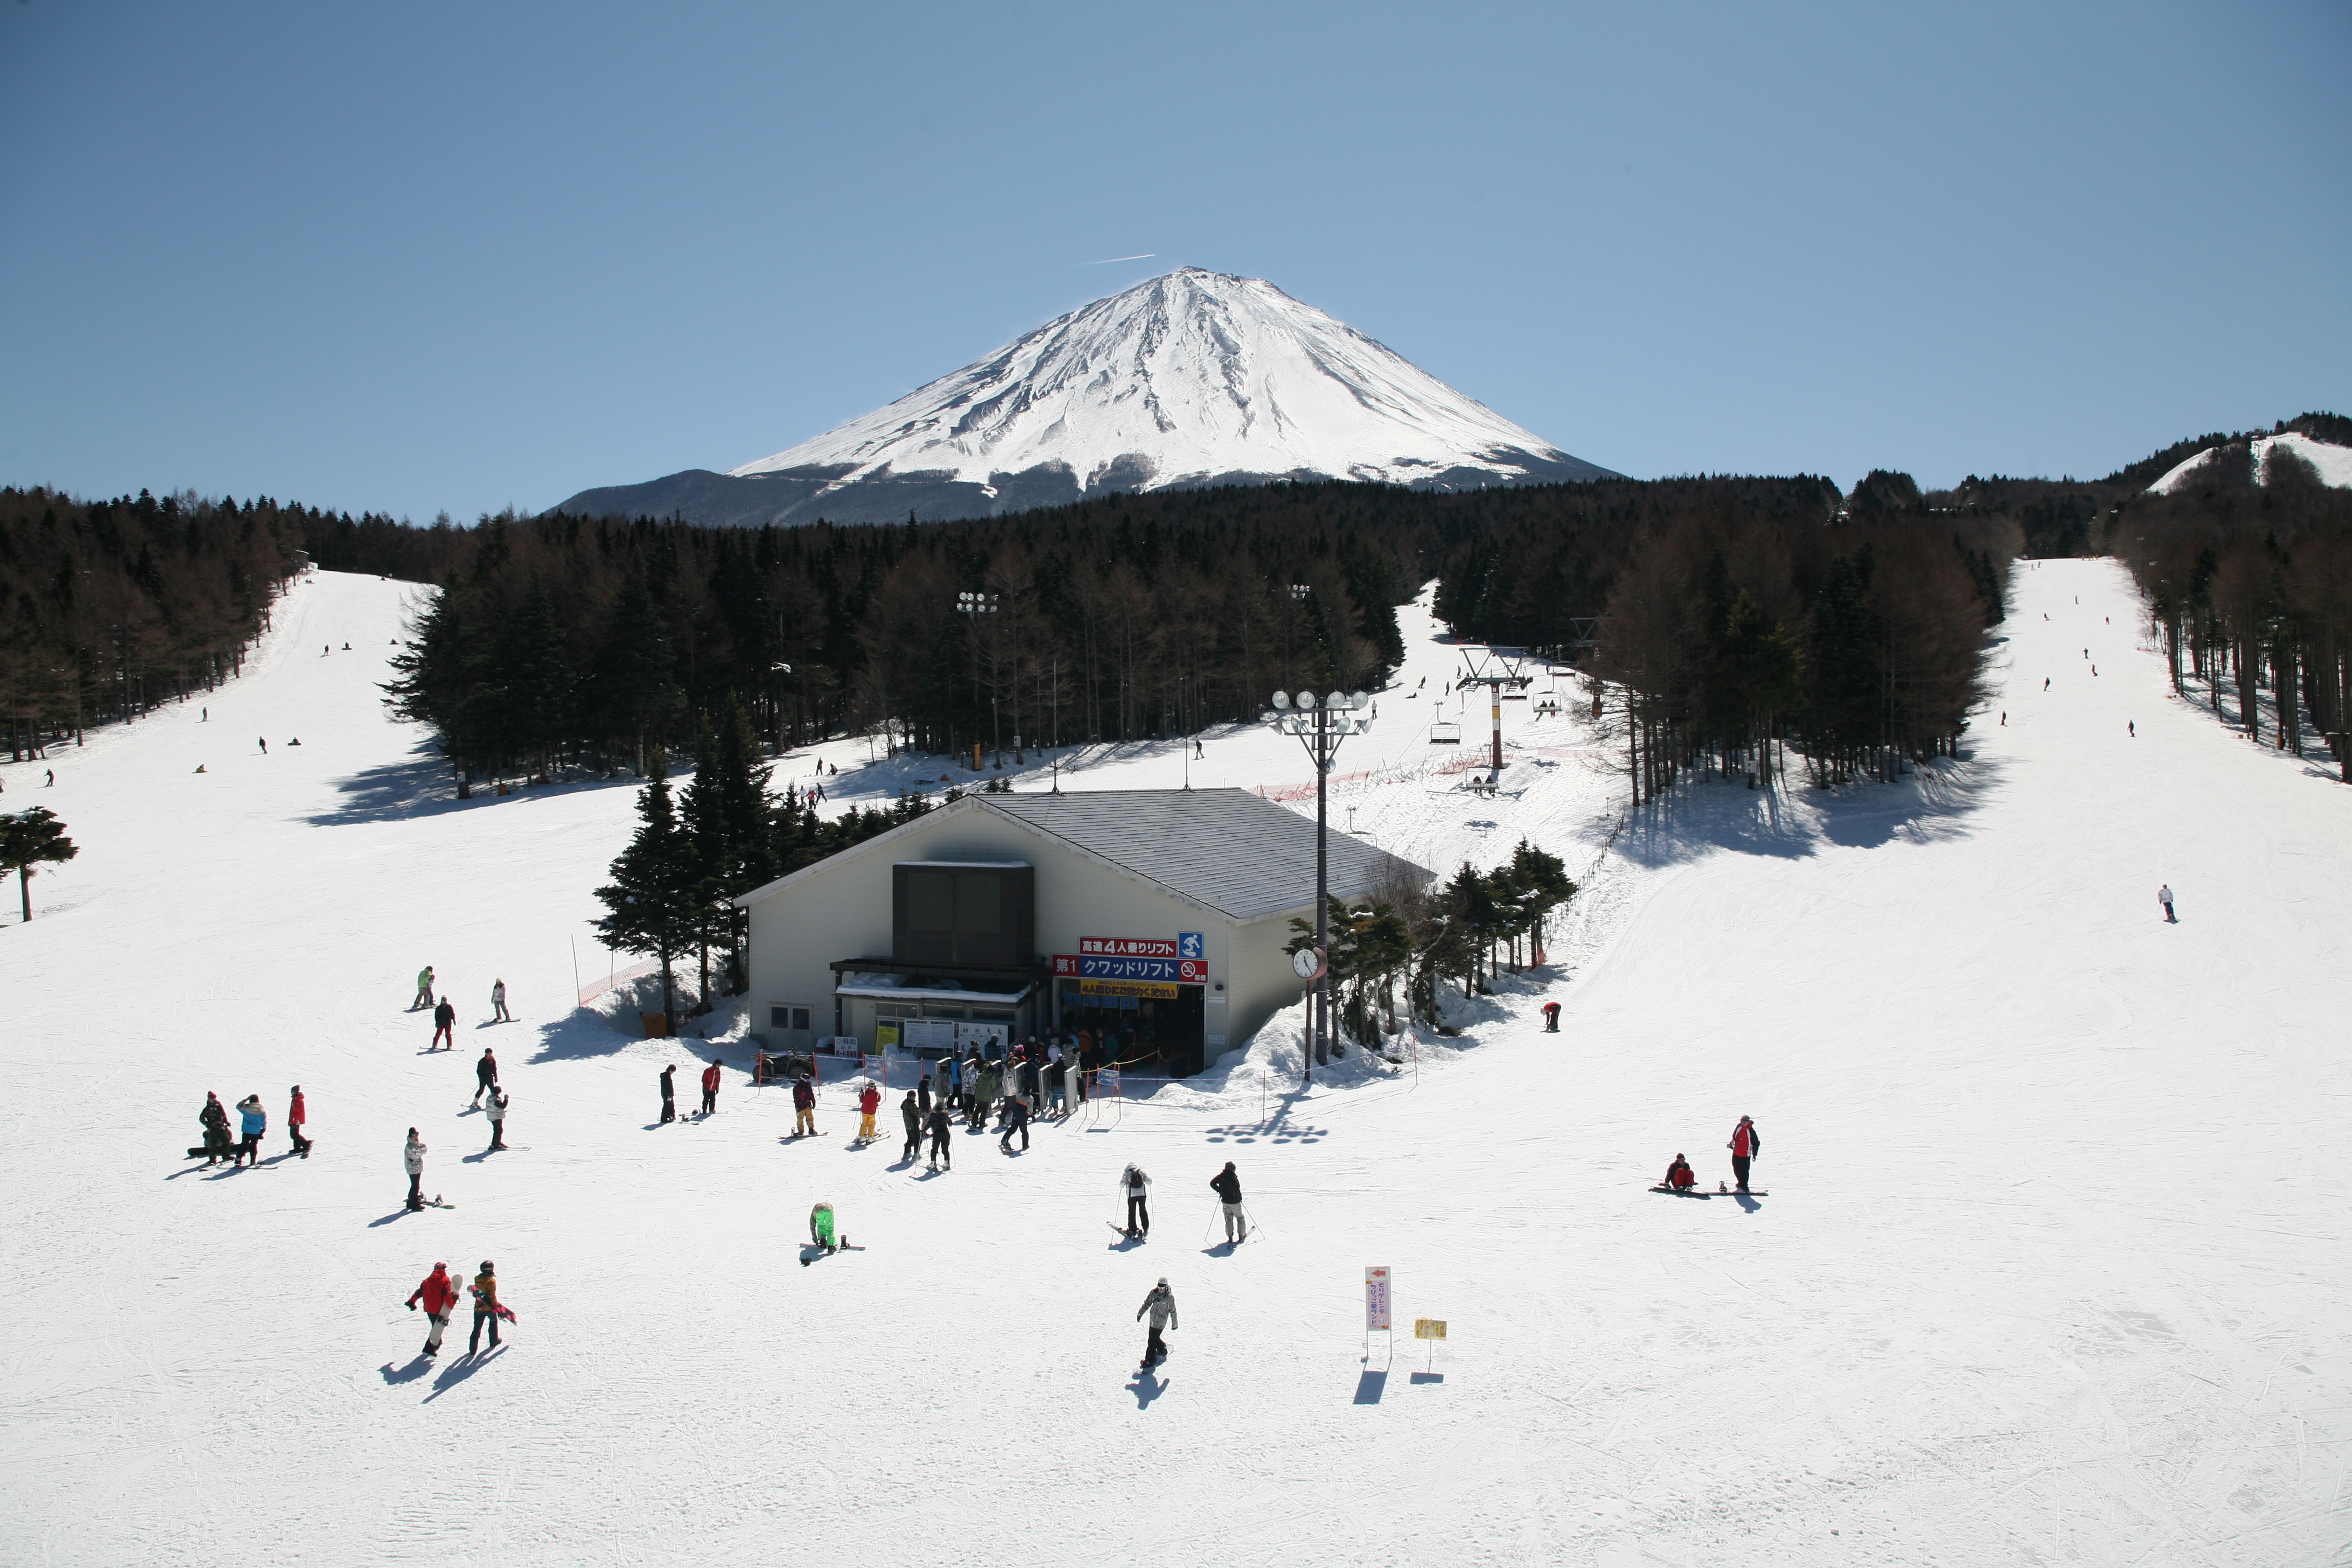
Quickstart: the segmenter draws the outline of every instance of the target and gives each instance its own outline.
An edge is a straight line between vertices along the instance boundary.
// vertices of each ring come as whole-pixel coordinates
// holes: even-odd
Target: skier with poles
[[[492,1050],[487,1047],[477,1065],[478,1086],[472,1104],[478,1109],[485,1091],[496,1095],[499,1079],[499,1069]]]
[[[503,1140],[503,1125],[511,1099],[494,1086],[490,1091],[490,1099],[486,1113],[492,1128],[492,1139],[484,1152],[500,1151],[508,1148]]]
[[[305,1100],[299,1085],[291,1086],[288,1126],[293,1152],[306,1160],[313,1142],[305,1135],[304,1127],[307,1121],[307,1110]]]
[[[1139,1321],[1148,1311],[1150,1319],[1144,1358],[1139,1371],[1148,1372],[1170,1354],[1161,1334],[1163,1330],[1178,1328],[1176,1306],[1167,1279],[1161,1276],[1135,1315]]]
[[[903,1100],[900,1109],[906,1137],[901,1159],[910,1165],[919,1155],[922,1138],[922,1112],[917,1102],[916,1091],[909,1090]]]
[[[415,1127],[410,1127],[404,1151],[404,1163],[411,1182],[405,1205],[410,1212],[418,1212],[425,1205],[421,1188],[421,1178],[427,1146],[422,1142]]]
[[[457,1287],[447,1275],[446,1262],[436,1261],[429,1274],[406,1301],[409,1310],[415,1310],[421,1299],[430,1324],[422,1354],[429,1359],[436,1356],[450,1316],[458,1299]]]
[[[661,1101],[659,1122],[663,1124],[673,1122],[676,1119],[674,1084],[676,1067],[674,1063],[665,1067],[659,1076],[659,1084]]]
[[[861,1089],[857,1103],[861,1117],[861,1123],[858,1140],[861,1143],[872,1142],[877,1136],[875,1122],[881,1098],[879,1087],[869,1079]]]
[[[433,1016],[436,1026],[432,1043],[427,1049],[447,1048],[454,1049],[454,1025],[456,1018],[456,1008],[447,998],[444,997],[434,1010]]]
[[[433,992],[435,972],[432,966],[427,965],[419,973],[417,980],[417,993],[409,1011],[415,1011],[432,1007],[435,1001]]]
[[[1727,1147],[1731,1150],[1737,1190],[1741,1193],[1748,1192],[1751,1160],[1760,1152],[1760,1134],[1753,1124],[1751,1117],[1742,1115]]]
[[[1247,1238],[1247,1225],[1243,1205],[1241,1186],[1234,1163],[1229,1161],[1219,1174],[1212,1179],[1209,1184],[1221,1201],[1227,1244],[1236,1246]]]
[[[1127,1221],[1123,1232],[1129,1239],[1148,1239],[1150,1222],[1148,1208],[1148,1194],[1151,1180],[1137,1165],[1130,1163],[1124,1168],[1119,1184],[1127,1204]]]
[[[722,1077],[719,1058],[714,1056],[701,1076],[702,1101],[701,1114],[707,1117],[715,1113],[717,1097]]]

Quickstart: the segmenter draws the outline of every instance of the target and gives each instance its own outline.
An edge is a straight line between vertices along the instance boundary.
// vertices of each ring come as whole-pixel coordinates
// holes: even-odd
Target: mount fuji
[[[1563,451],[1434,378],[1374,340],[1265,282],[1186,267],[1057,318],[989,355],[860,418],[725,474],[694,468],[647,483],[583,490],[557,509],[573,514],[681,515],[694,522],[749,526],[811,521],[858,522],[982,516],[1066,503],[1106,493],[1286,480],[1352,479],[1440,489],[1616,477]]]

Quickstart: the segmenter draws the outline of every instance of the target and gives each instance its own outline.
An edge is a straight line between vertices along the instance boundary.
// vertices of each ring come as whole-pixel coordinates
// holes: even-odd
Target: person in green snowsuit
[[[436,1003],[433,994],[434,970],[429,964],[421,971],[417,978],[417,994],[412,1005],[411,1011],[432,1007]]]
[[[810,1217],[810,1230],[813,1243],[829,1252],[835,1247],[834,1210],[828,1203],[820,1202],[814,1206]]]

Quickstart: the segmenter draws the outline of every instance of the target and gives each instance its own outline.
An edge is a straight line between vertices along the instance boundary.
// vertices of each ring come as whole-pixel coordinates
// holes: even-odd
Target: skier
[[[207,1091],[205,1103],[200,1111],[200,1124],[204,1130],[204,1147],[207,1155],[206,1169],[214,1168],[224,1156],[233,1157],[233,1142],[229,1135],[227,1113],[215,1092]]]
[[[932,1074],[926,1070],[919,1070],[916,1074],[916,1089],[912,1092],[916,1095],[919,1115],[928,1118],[932,1098]]]
[[[999,1076],[993,1063],[983,1063],[974,1079],[971,1126],[977,1130],[985,1127],[999,1088]]]
[[[1557,1002],[1550,1002],[1544,1005],[1541,1010],[1545,1018],[1545,1032],[1557,1034],[1561,1005]]]
[[[1130,1163],[1124,1168],[1119,1184],[1127,1203],[1127,1221],[1124,1231],[1130,1239],[1148,1239],[1150,1225],[1148,1196],[1150,1180],[1137,1165]]]
[[[721,1083],[721,1070],[719,1058],[714,1056],[701,1076],[702,1101],[701,1114],[705,1116],[715,1114],[717,1095]]]
[[[916,1091],[909,1090],[903,1100],[900,1109],[906,1137],[902,1158],[905,1163],[911,1163],[919,1155],[921,1142],[923,1112],[918,1102]]]
[[[486,1112],[492,1130],[492,1140],[484,1152],[505,1150],[508,1146],[503,1142],[503,1125],[511,1099],[494,1086],[490,1091],[490,1100]]]
[[[870,1142],[877,1137],[875,1121],[881,1098],[878,1087],[869,1079],[861,1091],[857,1102],[861,1116],[861,1124],[858,1139],[860,1142]]]
[[[1148,1372],[1169,1354],[1162,1335],[1163,1328],[1171,1329],[1179,1327],[1176,1306],[1167,1279],[1161,1276],[1135,1315],[1140,1321],[1148,1311],[1150,1317],[1144,1359],[1139,1370]]]
[[[819,1202],[812,1208],[809,1223],[812,1243],[831,1254],[836,1247],[834,1209],[828,1202]]]
[[[1751,1159],[1760,1153],[1760,1134],[1753,1124],[1751,1118],[1743,1114],[1727,1147],[1732,1151],[1735,1179],[1738,1191],[1747,1193]]]
[[[674,1063],[665,1067],[659,1076],[659,1087],[661,1098],[660,1123],[667,1124],[676,1121],[674,1092],[674,1077],[677,1067]]]
[[[815,1135],[816,1131],[814,1121],[814,1089],[805,1073],[795,1078],[793,1089],[793,1100],[796,1113],[794,1136]]]
[[[255,1092],[240,1102],[237,1108],[241,1115],[242,1141],[238,1150],[236,1163],[241,1164],[249,1162],[257,1167],[260,1141],[266,1130],[267,1119],[258,1094]]]
[[[1686,1192],[1694,1186],[1696,1179],[1694,1172],[1683,1153],[1677,1152],[1662,1184],[1678,1192]]]
[[[2167,923],[2178,923],[2174,910],[2173,894],[2168,884],[2160,886],[2157,896]]]
[[[417,979],[417,994],[409,1011],[415,1011],[432,1007],[434,1004],[433,989],[435,972],[432,966],[428,965],[419,972]]]
[[[481,1271],[472,1281],[471,1289],[474,1303],[474,1317],[467,1355],[478,1354],[481,1334],[486,1322],[488,1328],[491,1347],[494,1351],[499,1347],[499,1319],[500,1312],[497,1298],[497,1282],[492,1260],[484,1259]]]
[[[929,1168],[933,1172],[951,1168],[951,1123],[946,1102],[942,1101],[935,1105],[928,1122],[931,1141]]]
[[[433,1016],[436,1026],[432,1045],[427,1049],[446,1047],[454,1050],[454,1026],[456,1011],[452,1003],[445,996],[435,1009]]]
[[[291,1086],[288,1126],[293,1152],[306,1160],[313,1142],[305,1135],[304,1128],[307,1119],[306,1102],[299,1085]]]
[[[1026,1152],[1029,1146],[1028,1122],[1029,1115],[1027,1104],[1022,1097],[1016,1094],[1007,1098],[1004,1128],[1000,1142],[1000,1151],[1009,1155],[1012,1152],[1011,1142],[1016,1132],[1021,1136],[1023,1152]]]
[[[478,1107],[483,1094],[488,1092],[495,1094],[499,1079],[498,1066],[491,1049],[487,1047],[477,1065],[478,1086],[473,1101],[474,1106]]]
[[[268,750],[266,737],[261,737],[257,740],[261,754],[267,754]]]
[[[431,1272],[406,1301],[407,1308],[414,1312],[422,1300],[430,1325],[422,1353],[428,1359],[436,1356],[450,1315],[457,1300],[457,1288],[447,1275],[446,1262],[436,1261]]]
[[[1210,1184],[1221,1200],[1227,1242],[1235,1245],[1246,1239],[1247,1226],[1243,1205],[1241,1186],[1234,1163],[1229,1161],[1219,1174],[1212,1179]]]
[[[427,1148],[420,1140],[416,1128],[408,1129],[407,1140],[404,1151],[404,1162],[410,1179],[410,1187],[405,1205],[412,1212],[421,1211],[425,1204],[421,1189],[421,1177]]]
[[[2136,721],[2127,721],[2127,737],[2136,739]]]
[[[491,997],[494,1008],[494,1016],[492,1022],[509,1022],[513,1021],[507,1005],[507,991],[503,980],[495,978]]]

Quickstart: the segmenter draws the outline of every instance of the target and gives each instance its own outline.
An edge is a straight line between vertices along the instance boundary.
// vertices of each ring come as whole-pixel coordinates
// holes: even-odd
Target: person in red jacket
[[[422,1352],[425,1358],[436,1356],[450,1315],[457,1300],[457,1287],[447,1275],[446,1262],[436,1261],[429,1274],[405,1303],[414,1311],[421,1300],[431,1324]]]
[[[858,1104],[862,1118],[859,1141],[871,1142],[877,1135],[875,1121],[881,1098],[880,1090],[873,1081],[868,1080],[859,1095]]]
[[[294,1152],[306,1159],[313,1142],[305,1136],[304,1128],[307,1118],[306,1104],[300,1086],[295,1084],[290,1090],[291,1097],[287,1123]]]
[[[1754,1126],[1751,1117],[1742,1115],[1727,1146],[1731,1151],[1737,1190],[1742,1193],[1748,1192],[1751,1159],[1760,1153],[1760,1135]]]
[[[721,1070],[719,1059],[715,1056],[701,1075],[702,1100],[701,1115],[707,1116],[715,1113],[717,1094],[721,1081]]]

